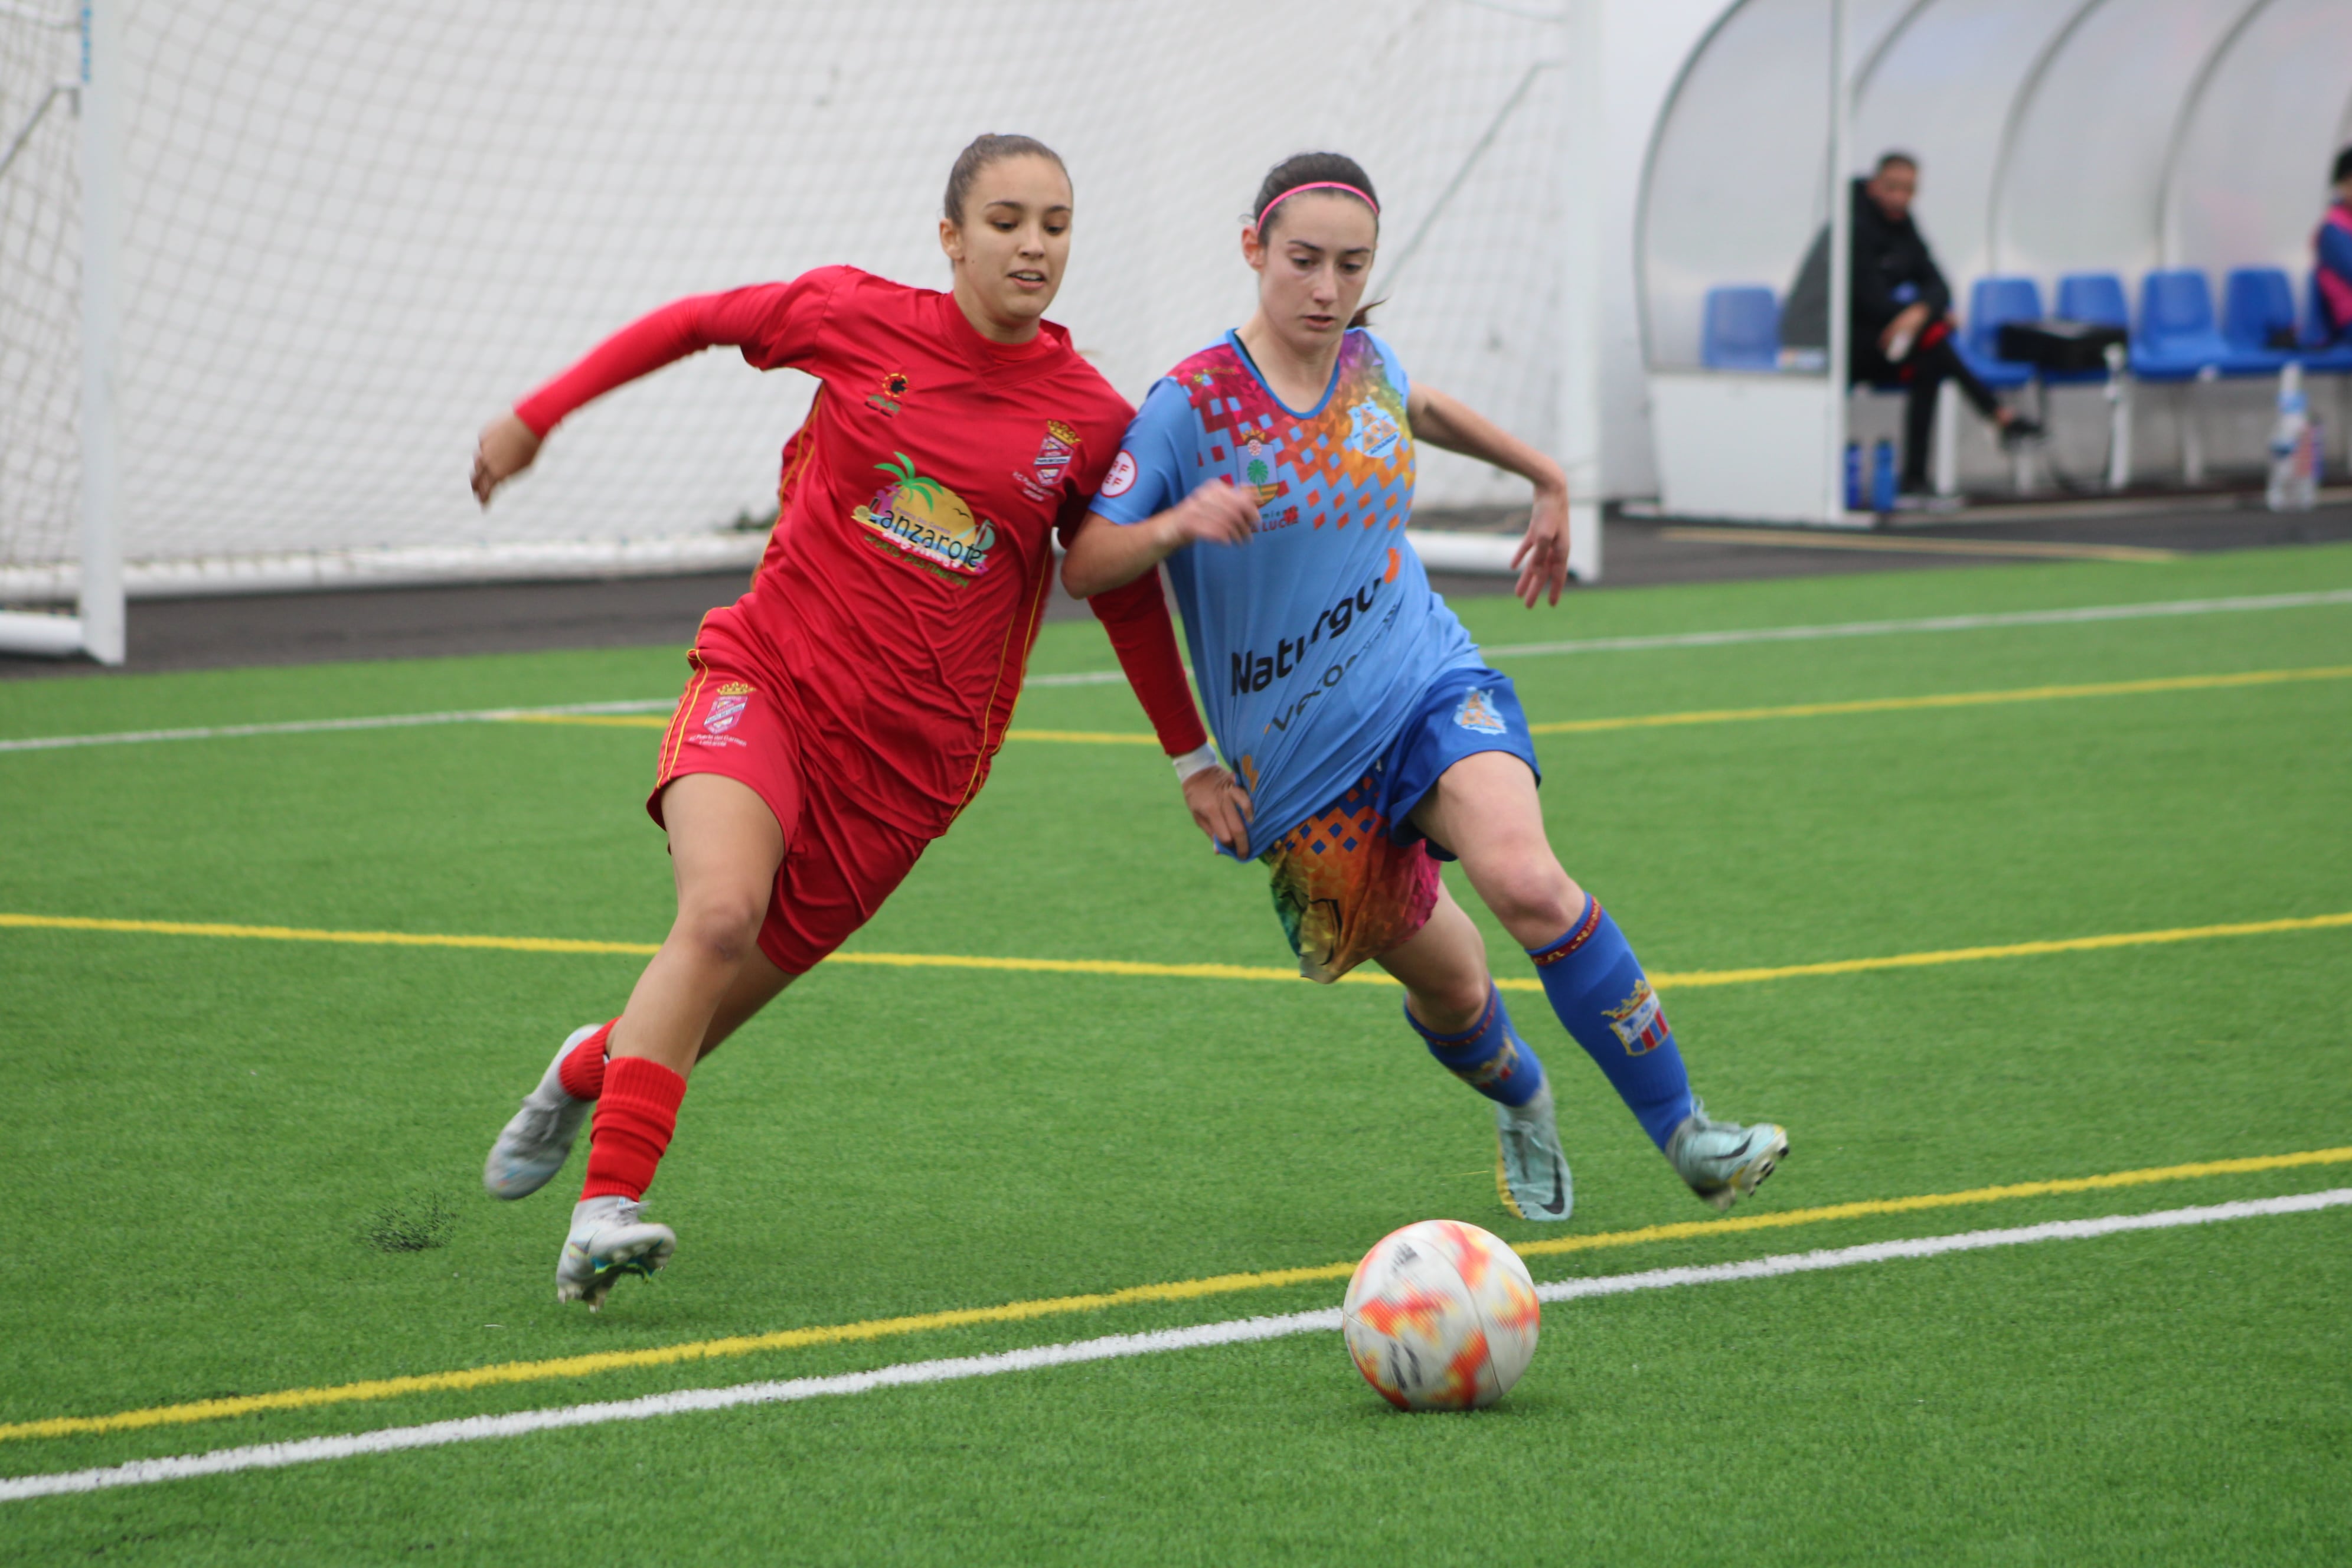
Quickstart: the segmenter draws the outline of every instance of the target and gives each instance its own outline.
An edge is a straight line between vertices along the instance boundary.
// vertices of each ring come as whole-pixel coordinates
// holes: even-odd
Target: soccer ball
[[[1376,1244],[1358,1266],[1344,1299],[1342,1331],[1358,1370],[1377,1392],[1402,1410],[1483,1408],[1499,1399],[1523,1373],[1537,1346],[1540,1310],[1529,1274],[1517,1255],[1503,1240],[1475,1226],[1451,1220],[1428,1220],[1400,1228]]]

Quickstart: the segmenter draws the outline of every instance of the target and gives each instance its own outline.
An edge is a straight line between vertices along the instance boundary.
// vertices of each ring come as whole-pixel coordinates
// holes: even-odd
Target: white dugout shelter
[[[610,330],[668,299],[845,260],[917,285],[945,281],[932,235],[947,163],[980,131],[1025,131],[1065,153],[1079,195],[1076,252],[1055,315],[1127,395],[1250,309],[1235,235],[1264,168],[1311,145],[1348,151],[1371,170],[1384,205],[1379,324],[1413,370],[1563,458],[1577,496],[1575,570],[1600,574],[1599,499],[1661,494],[1675,510],[1767,518],[1828,515],[1849,401],[1832,373],[1724,373],[1698,363],[1705,294],[1726,283],[1786,284],[1843,172],[1898,143],[1927,165],[1921,219],[1960,296],[1983,271],[2272,262],[2299,269],[2346,118],[2352,0],[1299,0],[1281,5],[1077,0],[523,0],[490,9],[453,0],[0,0],[0,647],[121,658],[124,596],[748,566],[810,383],[706,354],[584,410],[488,515],[463,484],[475,429]],[[1423,507],[1507,506],[1522,487],[1429,452]]]
[[[2114,276],[2137,311],[2141,279],[2156,268],[2197,268],[2219,286],[2231,268],[2280,268],[2303,293],[2334,153],[2352,138],[2352,4],[2345,0],[1742,0],[1726,9],[1694,48],[1661,110],[1643,177],[1637,235],[1640,308],[1662,502],[1669,511],[1795,521],[1843,521],[1843,449],[1863,400],[1845,395],[1845,183],[1890,148],[1914,153],[1923,169],[1916,216],[1964,313],[1974,280],[2000,275],[2035,279],[2048,310],[2067,274]],[[1740,371],[1706,368],[1703,322],[1709,290],[1746,284],[1784,289],[1822,224],[1835,223],[1829,364]],[[2168,388],[2172,428],[2144,432],[2195,451],[2207,424],[2233,419],[2240,437],[2266,405],[2266,388],[2230,403],[2200,387]],[[1944,458],[1951,461],[1958,420],[1944,418]]]

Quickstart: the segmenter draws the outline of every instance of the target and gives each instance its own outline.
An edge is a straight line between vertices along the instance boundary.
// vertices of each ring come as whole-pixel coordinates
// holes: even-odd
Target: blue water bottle
[[[1881,437],[1873,447],[1871,483],[1872,510],[1882,514],[1895,510],[1897,493],[1896,468],[1891,441]]]
[[[1858,443],[1849,440],[1844,449],[1844,506],[1849,511],[1861,510],[1863,503],[1862,460]]]

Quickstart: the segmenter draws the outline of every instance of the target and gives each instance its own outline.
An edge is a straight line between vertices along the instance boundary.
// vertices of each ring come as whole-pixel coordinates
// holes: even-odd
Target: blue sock
[[[1510,1107],[1525,1106],[1543,1087],[1545,1079],[1541,1063],[1530,1047],[1517,1037],[1498,994],[1491,985],[1485,1012],[1470,1030],[1451,1036],[1428,1029],[1406,1006],[1405,1019],[1423,1038],[1439,1063],[1486,1098]]]
[[[1594,1059],[1653,1141],[1663,1152],[1675,1128],[1693,1112],[1693,1099],[1685,1068],[1663,1010],[1637,959],[1614,922],[1588,893],[1584,910],[1566,935],[1531,952],[1541,984],[1560,1022]]]

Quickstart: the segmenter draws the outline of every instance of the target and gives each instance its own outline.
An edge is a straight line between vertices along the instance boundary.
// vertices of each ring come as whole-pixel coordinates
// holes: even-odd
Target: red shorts
[[[760,795],[776,816],[786,847],[758,940],[761,952],[786,974],[804,974],[866,922],[908,874],[929,840],[874,816],[839,787],[819,760],[805,760],[789,721],[758,677],[708,661],[700,647],[688,654],[692,674],[662,743],[658,776],[646,808],[660,824],[662,793],[674,779],[691,773],[714,773],[741,782]]]

